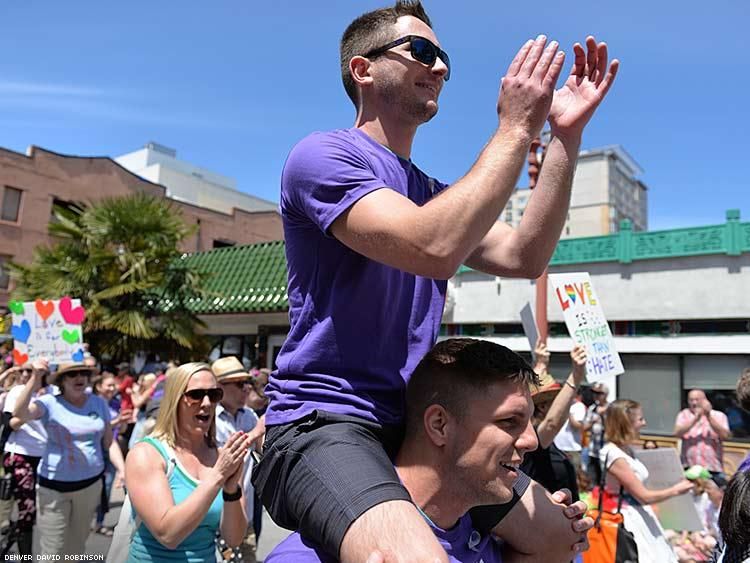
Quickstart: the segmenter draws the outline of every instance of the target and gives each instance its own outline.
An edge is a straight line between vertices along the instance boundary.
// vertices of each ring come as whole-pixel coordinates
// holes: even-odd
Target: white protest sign
[[[14,348],[13,353],[14,361],[18,366],[44,356],[52,365],[64,362],[82,362],[84,357],[82,324],[85,314],[79,300],[66,297],[59,300],[44,301],[40,299],[30,302],[11,301],[8,306],[12,313],[12,321],[11,334],[14,340]]]
[[[587,272],[577,273],[550,274],[549,279],[554,289],[556,297],[562,309],[566,325],[573,340],[578,344],[585,346],[588,355],[587,368],[587,379],[594,382],[606,380],[613,376],[624,373],[622,362],[614,346],[614,342],[600,303]]]
[[[645,465],[649,472],[649,476],[644,484],[650,489],[655,490],[668,488],[680,482],[684,477],[683,471],[677,451],[673,448],[659,448],[655,449],[636,449],[634,453],[637,459]],[[678,530],[699,531],[704,528],[695,505],[693,493],[687,493],[679,496],[670,498],[662,502],[651,505],[660,522],[665,529]]]
[[[538,330],[531,305],[528,301],[520,312],[520,316],[524,332],[529,341],[531,351],[533,352],[539,337]]]

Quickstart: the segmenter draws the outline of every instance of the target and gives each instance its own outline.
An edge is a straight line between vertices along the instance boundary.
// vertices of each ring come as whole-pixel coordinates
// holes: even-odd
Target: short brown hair
[[[641,406],[638,402],[628,399],[621,399],[613,402],[607,407],[605,418],[605,440],[614,444],[620,447],[629,447],[638,437],[629,415],[632,410]]]
[[[398,0],[393,7],[383,8],[365,13],[357,18],[346,28],[340,43],[340,61],[342,81],[347,94],[356,107],[358,103],[358,97],[357,88],[349,70],[349,63],[354,56],[361,56],[395,39],[393,35],[392,27],[399,17],[412,16],[432,27],[431,22],[419,0]]]
[[[736,390],[737,398],[740,403],[740,406],[747,411],[750,411],[750,367],[744,369],[737,384]]]
[[[459,420],[467,413],[471,398],[484,392],[490,385],[501,382],[515,382],[527,389],[530,384],[539,385],[539,379],[529,364],[519,355],[505,347],[488,341],[466,338],[453,338],[438,343],[422,359],[411,376],[406,393],[406,433],[413,436],[421,426],[424,412],[430,405],[439,404]]]

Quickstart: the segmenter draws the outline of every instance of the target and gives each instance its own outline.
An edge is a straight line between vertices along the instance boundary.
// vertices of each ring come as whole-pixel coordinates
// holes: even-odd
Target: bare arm
[[[650,490],[639,480],[630,467],[625,459],[620,458],[614,461],[609,469],[609,473],[615,477],[623,487],[625,491],[634,497],[640,504],[651,504],[660,502],[673,497],[686,493],[692,489],[693,485],[690,481],[684,480],[668,488],[655,490]]]
[[[125,471],[125,461],[118,443],[116,440],[110,438],[110,444],[108,450],[110,461],[120,475],[124,477]],[[111,434],[111,427],[110,432]]]
[[[561,71],[564,57],[557,55],[557,43],[553,42],[545,49],[546,38],[542,36],[534,42],[529,42],[518,52],[503,80],[498,107],[500,126],[467,174],[446,190],[421,206],[389,189],[377,190],[361,198],[333,222],[330,230],[337,239],[357,252],[379,262],[416,274],[441,279],[448,279],[474,250],[493,225],[514,189],[531,141],[539,133],[549,110],[555,83]],[[521,275],[526,273],[526,265],[512,252],[498,259],[507,261],[506,270]],[[451,228],[445,226],[445,217],[450,217]]]
[[[214,466],[185,500],[175,506],[166,475],[166,462],[153,446],[143,443],[136,445],[127,457],[125,474],[126,484],[134,509],[157,540],[167,548],[174,549],[198,527],[229,475],[236,471],[237,463],[241,464],[246,447],[244,441],[236,435],[231,435]]]
[[[724,419],[721,420],[711,412],[706,415],[708,421],[711,427],[718,435],[721,440],[726,440],[730,437],[731,433],[729,427],[724,423]]]
[[[514,273],[507,270],[508,259],[506,255],[510,252],[513,259],[510,263],[520,260],[525,263],[526,272],[532,277],[538,277],[547,265],[556,247],[568,210],[572,182],[583,130],[612,85],[619,67],[619,61],[615,60],[608,66],[608,55],[606,43],[597,44],[594,38],[589,36],[586,40],[586,52],[580,44],[574,44],[575,61],[570,75],[563,86],[555,92],[549,115],[552,139],[548,147],[537,185],[517,229],[498,223],[479,244],[466,263],[470,266],[490,274],[510,276]]]
[[[225,501],[223,507],[220,527],[222,536],[228,544],[233,547],[240,545],[244,538],[248,524],[246,512],[246,497],[243,495],[238,501]],[[223,489],[227,494],[231,494],[242,488],[240,482],[244,472],[245,466],[244,462],[231,477],[224,484]]]
[[[566,419],[570,419],[572,426],[574,421],[573,417],[569,415],[571,405],[576,395],[577,389],[585,379],[587,355],[584,347],[576,345],[571,352],[572,365],[573,369],[552,403],[544,419],[537,427],[537,431],[540,447],[548,448],[565,423]]]
[[[546,563],[562,562],[569,563],[575,554],[573,545],[580,545],[582,533],[589,529],[593,523],[589,517],[571,522],[570,516],[566,515],[565,510],[576,510],[579,514],[585,512],[585,505],[580,502],[568,507],[558,502],[539,484],[532,481],[520,500],[495,528],[492,532],[506,542],[508,551],[504,551],[504,561],[538,561],[542,560]]]
[[[32,366],[32,375],[25,384],[15,403],[12,415],[19,427],[24,423],[30,420],[35,420],[41,418],[44,413],[44,407],[36,402],[31,403],[31,398],[41,386],[41,378],[47,369],[47,364],[46,360],[36,360]]]
[[[573,176],[580,142],[580,138],[565,144],[555,137],[550,143],[544,163],[541,169],[538,185],[534,190],[517,230],[501,222],[496,223],[465,262],[468,266],[487,273],[509,277],[538,277],[547,266],[557,245],[568,211]]]

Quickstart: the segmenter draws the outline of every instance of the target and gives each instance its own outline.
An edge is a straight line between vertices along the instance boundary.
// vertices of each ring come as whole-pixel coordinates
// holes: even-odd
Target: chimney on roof
[[[145,148],[176,158],[177,153],[176,150],[155,142],[151,141],[146,144]]]

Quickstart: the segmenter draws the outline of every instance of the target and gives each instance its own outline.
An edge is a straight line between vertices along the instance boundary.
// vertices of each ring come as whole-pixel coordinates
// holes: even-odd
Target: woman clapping
[[[133,507],[141,522],[134,534],[129,553],[129,562],[169,561],[194,562],[215,561],[215,539],[217,530],[230,546],[237,546],[243,540],[247,527],[240,485],[244,458],[248,451],[249,441],[243,432],[231,435],[224,448],[219,451],[215,443],[215,408],[223,394],[207,364],[191,363],[177,367],[166,381],[164,395],[153,432],[131,450],[126,463],[126,483]]]

